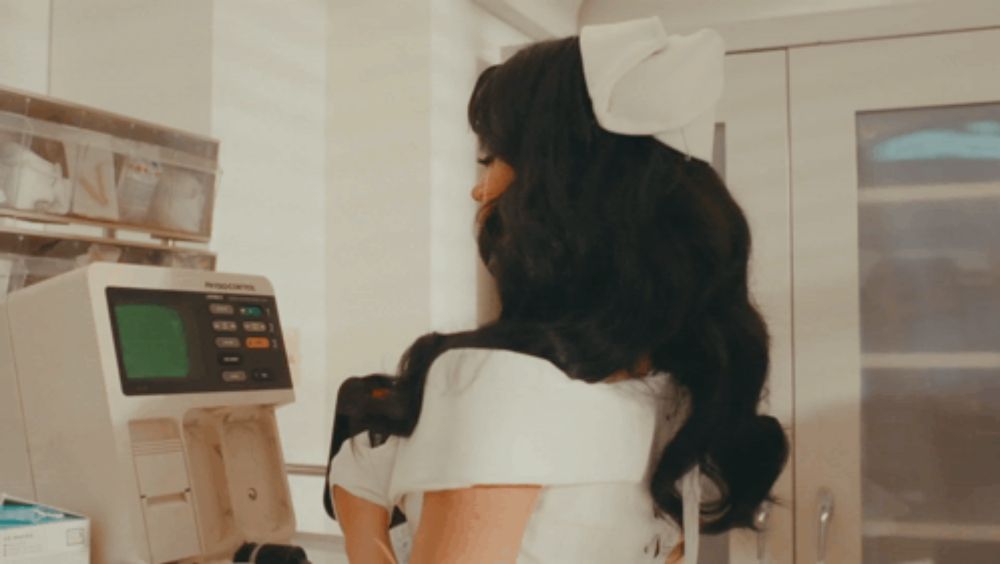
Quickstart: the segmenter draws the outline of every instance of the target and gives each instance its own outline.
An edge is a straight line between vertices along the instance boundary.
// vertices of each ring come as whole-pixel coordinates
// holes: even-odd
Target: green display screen
[[[190,366],[187,337],[181,316],[177,310],[162,305],[140,304],[114,305],[122,359],[127,379],[187,378],[190,373]]]

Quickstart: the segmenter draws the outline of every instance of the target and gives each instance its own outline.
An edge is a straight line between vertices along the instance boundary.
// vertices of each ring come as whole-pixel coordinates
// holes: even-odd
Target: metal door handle
[[[817,564],[825,564],[827,548],[828,528],[833,515],[834,505],[834,500],[830,491],[824,488],[820,491],[819,500],[819,509],[818,516],[819,520],[818,537],[818,547]]]
[[[767,524],[770,514],[770,503],[765,500],[754,515],[754,522],[758,529],[757,536],[757,558],[758,564],[764,564],[766,555]]]

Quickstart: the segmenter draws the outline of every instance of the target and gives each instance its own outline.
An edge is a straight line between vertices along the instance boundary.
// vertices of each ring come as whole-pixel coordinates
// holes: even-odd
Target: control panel
[[[274,296],[222,294],[109,287],[106,291],[123,392],[127,395],[148,394],[171,394],[216,391],[240,391],[256,389],[291,388],[291,379]]]

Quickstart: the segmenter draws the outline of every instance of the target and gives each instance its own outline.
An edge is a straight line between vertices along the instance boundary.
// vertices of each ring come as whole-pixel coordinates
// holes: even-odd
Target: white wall
[[[328,206],[330,346],[329,365],[334,378],[380,371],[393,371],[402,351],[418,336],[432,329],[445,330],[474,326],[476,319],[476,254],[473,236],[474,204],[469,195],[477,177],[475,140],[466,123],[466,103],[478,73],[478,61],[497,62],[501,46],[527,41],[526,37],[469,2],[446,0],[401,3],[385,0],[361,2],[335,1],[330,6],[329,55],[330,105],[328,114],[330,188]]]
[[[328,50],[329,101],[327,126],[329,191],[327,200],[328,366],[336,386],[346,377],[374,372],[393,372],[402,351],[415,337],[428,330],[430,319],[430,143],[430,1],[336,0],[329,3]]]
[[[665,24],[671,27],[683,28],[709,23],[771,19],[793,16],[885,6],[913,4],[915,0],[756,0],[749,2],[742,0],[724,0],[712,2],[701,0],[674,0],[670,2],[659,0],[584,0],[580,10],[580,24],[604,23],[655,14],[663,16]]]
[[[48,90],[49,26],[50,4],[46,1],[0,0],[0,86],[36,93],[45,94]]]
[[[513,25],[533,39],[543,39],[575,35],[578,13],[583,0],[470,0]]]
[[[526,37],[469,2],[447,0],[401,3],[385,0],[341,1],[331,3],[329,60],[330,100],[328,127],[330,189],[328,202],[329,368],[337,386],[343,378],[375,372],[393,372],[402,352],[416,337],[430,330],[453,330],[475,326],[477,319],[477,258],[473,233],[474,204],[469,195],[477,176],[475,140],[466,123],[466,105],[481,62],[498,62],[501,46],[526,42]]]
[[[212,3],[201,0],[172,0],[168,2],[154,2],[146,0],[52,0],[51,29],[51,55],[49,73],[49,95],[201,134],[210,134],[212,82]]]
[[[524,44],[530,40],[525,35],[489,14],[473,3],[450,0],[433,0],[431,30],[431,215],[431,328],[440,331],[454,331],[475,326],[483,313],[488,317],[492,302],[489,295],[491,287],[486,285],[474,238],[474,217],[476,206],[470,195],[478,175],[476,140],[467,123],[468,100],[481,67],[500,62],[501,47]]]

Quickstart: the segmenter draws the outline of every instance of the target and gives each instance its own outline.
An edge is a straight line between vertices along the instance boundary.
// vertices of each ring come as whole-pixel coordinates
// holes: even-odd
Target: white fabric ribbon
[[[626,135],[651,135],[675,150],[711,163],[715,123],[715,107],[722,95],[725,47],[722,37],[714,30],[704,29],[688,35],[668,35],[657,16],[612,24],[585,26],[580,32],[580,44],[585,78],[597,121],[605,130]]]
[[[697,564],[698,560],[700,531],[700,506],[701,502],[700,471],[700,465],[695,465],[693,469],[681,478],[681,488],[683,508],[683,517],[682,526],[684,537],[684,556],[683,563],[688,564]]]

